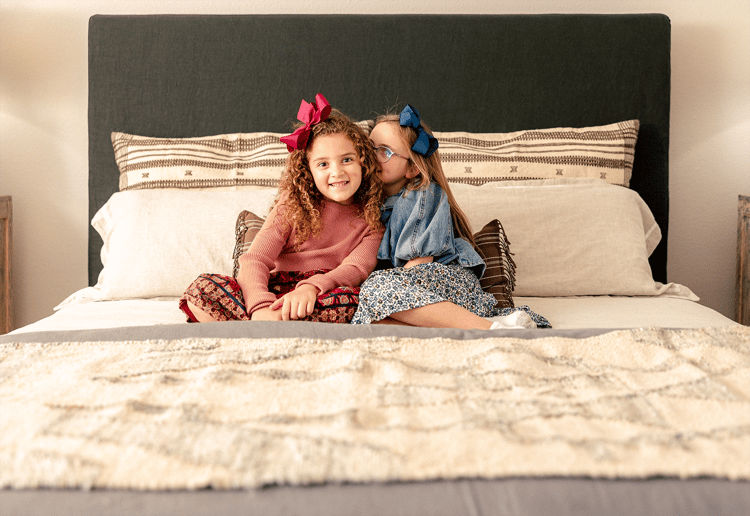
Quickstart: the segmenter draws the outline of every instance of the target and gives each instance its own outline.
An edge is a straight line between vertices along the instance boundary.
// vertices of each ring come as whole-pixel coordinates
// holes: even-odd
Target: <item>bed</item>
[[[747,514],[750,507],[750,330],[703,306],[687,286],[667,282],[669,194],[670,20],[660,14],[483,16],[465,15],[93,16],[89,24],[89,286],[62,300],[55,315],[0,337],[1,504],[12,513],[293,514]],[[366,125],[380,112],[412,103],[435,130],[454,193],[477,231],[496,219],[509,246],[496,248],[504,273],[501,293],[515,306],[528,306],[549,320],[553,328],[490,331],[295,322],[186,324],[176,304],[182,289],[200,272],[230,272],[249,231],[239,213],[267,214],[285,154],[276,138],[290,130],[300,99],[311,100],[321,91],[334,106]]]

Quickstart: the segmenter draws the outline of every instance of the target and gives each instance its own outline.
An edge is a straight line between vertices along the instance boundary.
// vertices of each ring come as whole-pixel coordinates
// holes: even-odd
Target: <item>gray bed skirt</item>
[[[42,515],[68,516],[95,515],[122,516],[154,515],[165,516],[210,516],[223,515],[274,516],[304,515],[309,516],[597,516],[738,516],[750,514],[750,483],[710,479],[688,480],[661,478],[644,481],[573,478],[513,478],[500,480],[470,480],[425,482],[406,484],[354,485],[330,485],[303,487],[274,487],[257,490],[146,492],[119,490],[36,490],[0,491],[0,502],[4,514],[19,516]]]

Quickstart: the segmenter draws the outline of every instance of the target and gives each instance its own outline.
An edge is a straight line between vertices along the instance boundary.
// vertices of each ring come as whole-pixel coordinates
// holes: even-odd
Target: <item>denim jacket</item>
[[[385,232],[378,251],[378,260],[389,260],[396,267],[404,266],[411,259],[424,256],[432,256],[435,262],[446,264],[454,263],[470,269],[480,278],[484,273],[485,263],[470,243],[463,238],[454,237],[453,226],[447,194],[433,181],[426,190],[409,190],[403,189],[398,193],[387,198],[382,208],[381,218],[385,226]]]

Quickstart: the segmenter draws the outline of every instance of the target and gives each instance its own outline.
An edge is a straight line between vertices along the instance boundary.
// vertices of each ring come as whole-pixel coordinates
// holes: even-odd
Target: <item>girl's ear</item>
[[[415,164],[411,161],[408,166],[408,169],[405,176],[406,178],[411,179],[415,178],[419,173],[419,171]]]

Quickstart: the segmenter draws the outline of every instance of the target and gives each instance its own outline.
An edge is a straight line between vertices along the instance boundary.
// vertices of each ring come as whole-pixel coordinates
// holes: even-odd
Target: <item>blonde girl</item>
[[[486,266],[475,248],[471,226],[452,194],[442,168],[437,141],[411,105],[407,105],[400,115],[388,115],[378,118],[370,136],[382,169],[381,176],[387,198],[384,204],[381,217],[386,227],[377,258],[388,263],[390,268],[374,271],[361,287],[359,305],[352,323],[383,323],[473,329],[509,328],[526,328],[549,325],[546,320],[524,307],[516,309],[498,309],[493,295],[484,291],[479,282]]]

